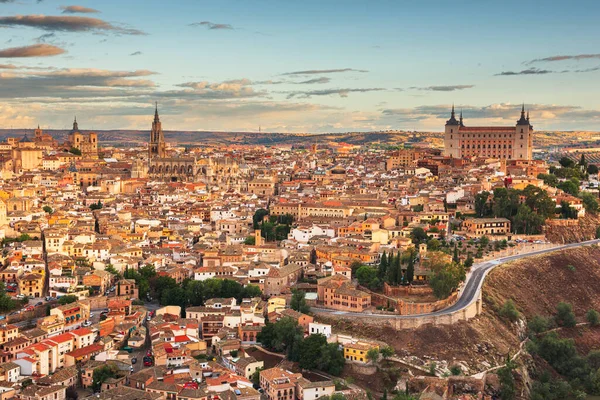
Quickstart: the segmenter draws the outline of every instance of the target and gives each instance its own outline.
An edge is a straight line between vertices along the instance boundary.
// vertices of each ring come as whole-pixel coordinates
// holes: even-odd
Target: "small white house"
[[[331,329],[331,325],[313,322],[309,324],[309,330],[308,328],[309,335],[316,334],[321,334],[328,338],[330,337],[332,332]]]

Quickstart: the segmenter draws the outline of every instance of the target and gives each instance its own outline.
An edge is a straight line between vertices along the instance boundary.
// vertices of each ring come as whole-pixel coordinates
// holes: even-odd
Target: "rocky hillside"
[[[516,355],[524,338],[524,328],[526,321],[536,315],[550,316],[555,314],[556,306],[561,301],[571,303],[578,320],[583,322],[586,311],[592,308],[600,310],[600,249],[597,245],[536,256],[500,266],[490,273],[483,286],[483,314],[473,320],[449,326],[426,326],[418,329],[398,332],[388,328],[377,328],[355,324],[330,317],[324,319],[338,330],[363,338],[370,338],[386,342],[394,347],[398,356],[412,365],[419,366],[426,370],[432,362],[436,362],[438,375],[448,372],[449,366],[459,364],[466,375],[472,375],[503,363],[507,354]],[[600,328],[580,327],[562,330],[561,336],[574,338],[579,352],[585,354],[600,344]],[[526,398],[525,382],[529,382],[528,371],[536,364],[526,352],[519,357],[518,379],[521,395],[517,398]],[[510,323],[499,316],[499,310],[508,299],[512,299],[523,317],[518,323]]]
[[[546,236],[549,241],[553,243],[571,243],[594,239],[596,234],[596,230],[600,223],[600,217],[597,215],[592,215],[588,214],[583,218],[578,219],[576,226],[547,226],[546,232]]]

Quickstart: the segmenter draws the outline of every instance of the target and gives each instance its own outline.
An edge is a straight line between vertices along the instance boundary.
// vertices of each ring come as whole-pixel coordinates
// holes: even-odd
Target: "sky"
[[[0,128],[69,128],[76,114],[80,129],[149,129],[157,101],[164,130],[218,130],[314,133],[383,130],[387,129],[441,131],[453,103],[464,115],[465,125],[514,125],[524,102],[536,130],[600,130],[600,24],[596,23],[600,10],[600,1],[426,0],[302,0],[124,0],[118,1],[0,0]]]

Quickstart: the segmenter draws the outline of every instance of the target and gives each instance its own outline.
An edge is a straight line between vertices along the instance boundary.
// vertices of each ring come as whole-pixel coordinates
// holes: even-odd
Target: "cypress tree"
[[[387,256],[385,251],[384,251],[381,257],[378,272],[378,277],[382,280],[386,278],[387,271],[388,267],[388,261]]]
[[[453,257],[452,261],[457,264],[460,262],[458,251],[457,245],[455,243]]]
[[[412,250],[409,251],[409,255],[408,262],[406,272],[406,280],[409,285],[414,279],[414,255],[412,251]]]

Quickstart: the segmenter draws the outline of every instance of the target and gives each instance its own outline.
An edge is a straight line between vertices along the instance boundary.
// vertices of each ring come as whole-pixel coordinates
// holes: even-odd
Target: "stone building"
[[[450,118],[446,123],[444,137],[444,156],[456,158],[471,157],[482,157],[509,160],[515,159],[526,160],[532,159],[533,141],[533,127],[530,123],[528,112],[527,116],[523,105],[521,115],[515,126],[505,127],[474,127],[464,126],[462,111],[458,121],[455,117],[455,110],[453,105]]]
[[[83,133],[79,130],[77,121],[75,117],[73,124],[73,127],[69,134],[68,141],[65,143],[68,148],[73,148],[79,150],[83,159],[98,159],[98,138],[96,133],[94,132]]]

